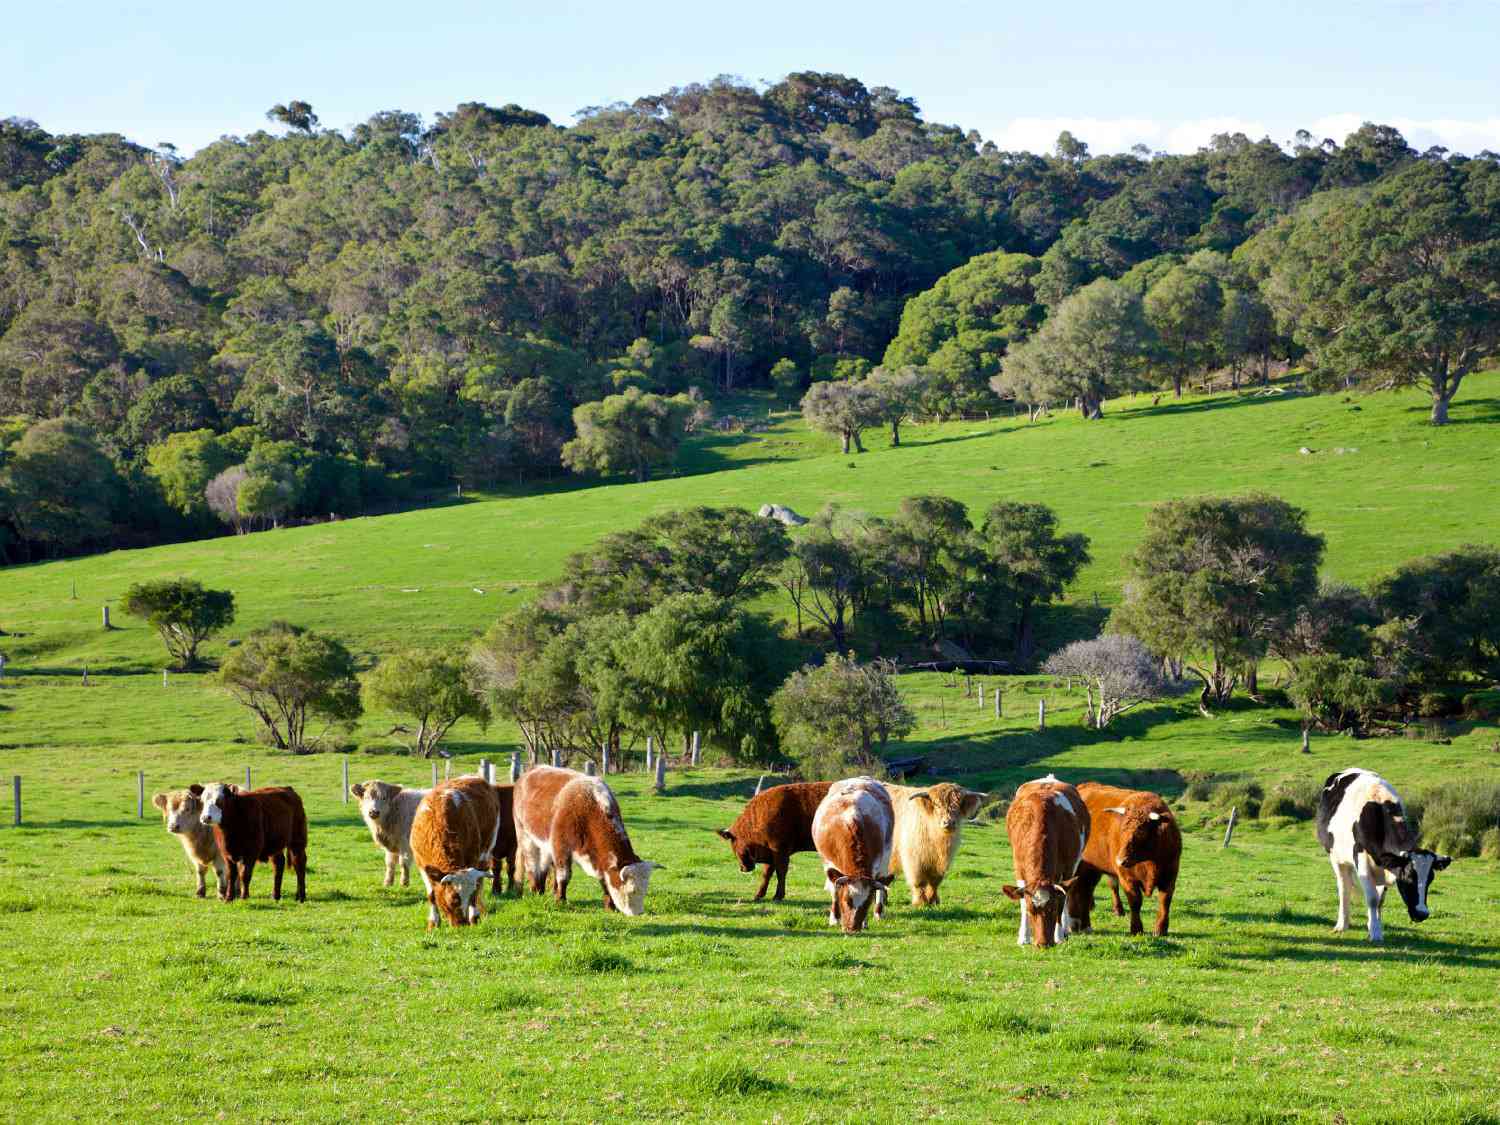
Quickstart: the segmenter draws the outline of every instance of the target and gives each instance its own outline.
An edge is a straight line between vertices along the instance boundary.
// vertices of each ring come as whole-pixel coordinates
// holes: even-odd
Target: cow
[[[634,850],[622,820],[619,805],[611,789],[602,779],[558,767],[535,767],[526,771],[516,783],[514,799],[517,846],[522,869],[534,893],[543,893],[549,872],[553,874],[556,900],[565,901],[574,861],[602,885],[605,908],[633,916],[641,914],[652,871],[664,865],[641,859]]]
[[[412,860],[410,834],[413,818],[428,789],[410,788],[378,780],[372,780],[352,784],[349,791],[359,802],[360,813],[368,827],[375,843],[385,851],[385,871],[383,886],[393,886],[398,865],[401,872],[401,886],[409,885]]]
[[[889,886],[895,877],[890,868],[894,830],[894,811],[889,794],[880,782],[864,776],[833,783],[815,813],[812,832],[814,842],[825,869],[825,888],[832,896],[828,922],[850,933],[865,929],[872,906],[875,918],[882,919]]]
[[[427,890],[429,932],[444,920],[457,928],[477,922],[482,912],[481,889],[489,875],[500,827],[501,803],[496,787],[481,777],[467,776],[446,781],[430,789],[421,799],[413,819],[410,835],[412,856]]]
[[[945,876],[959,847],[963,822],[972,819],[989,795],[982,792],[967,790],[951,783],[942,782],[925,789],[889,784],[885,786],[893,804],[895,822],[892,871],[902,873],[908,884],[913,906],[939,905],[938,888]]]
[[[1045,948],[1066,939],[1072,928],[1066,896],[1076,876],[1091,831],[1090,813],[1077,788],[1050,775],[1019,786],[1007,814],[1006,827],[1012,850],[1016,884],[1002,886],[1006,895],[1021,904],[1017,944],[1025,945],[1033,941]]]
[[[267,787],[249,790],[233,784],[213,783],[203,787],[200,821],[213,829],[215,840],[224,856],[228,872],[227,885],[222,900],[248,899],[252,875],[256,862],[270,861],[273,866],[273,899],[280,901],[284,868],[289,858],[297,879],[296,901],[305,902],[308,831],[305,811],[299,795],[291,787]]]
[[[497,896],[501,893],[502,863],[505,870],[508,892],[517,892],[516,866],[517,840],[514,813],[514,786],[508,783],[494,785],[500,808],[498,833],[492,857],[493,863],[492,893]]]
[[[1373,772],[1353,767],[1327,777],[1322,791],[1315,826],[1317,839],[1328,855],[1337,883],[1338,911],[1334,932],[1343,933],[1349,926],[1349,896],[1357,880],[1366,902],[1368,941],[1383,942],[1381,910],[1386,892],[1393,883],[1398,888],[1413,923],[1422,923],[1430,914],[1426,897],[1436,872],[1448,867],[1452,858],[1419,846],[1417,833],[1408,819],[1403,802],[1392,786]]]
[[[785,894],[785,882],[791,854],[815,850],[812,834],[812,824],[818,806],[829,790],[831,782],[799,782],[774,786],[752,797],[729,828],[715,830],[731,846],[743,872],[753,872],[757,863],[765,866],[754,900],[764,899],[773,871],[778,881],[772,901],[783,901]]]
[[[211,828],[200,821],[202,786],[194,784],[187,789],[155,794],[152,799],[153,805],[162,811],[166,830],[178,837],[196,877],[196,897],[206,897],[206,872],[212,868],[216,876],[216,886],[220,897],[224,895],[227,883],[226,865]]]
[[[1115,915],[1123,915],[1121,888],[1130,906],[1130,934],[1143,934],[1141,911],[1143,896],[1156,894],[1159,900],[1154,935],[1168,935],[1170,907],[1180,866],[1182,837],[1174,815],[1158,794],[1130,790],[1087,781],[1077,787],[1090,815],[1091,828],[1076,881],[1069,894],[1068,908],[1075,931],[1089,932],[1095,890],[1101,878],[1110,879]]]

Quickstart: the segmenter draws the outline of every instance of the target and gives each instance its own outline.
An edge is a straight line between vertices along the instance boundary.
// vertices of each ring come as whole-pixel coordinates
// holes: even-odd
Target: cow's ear
[[[167,803],[167,794],[163,793],[158,793],[153,796],[152,801],[153,805],[160,810],[165,811]]]
[[[719,829],[715,831],[721,838],[732,843],[734,842],[734,837],[732,832],[727,829]]]
[[[830,866],[825,866],[825,878],[830,882],[835,884],[846,877],[837,868]]]
[[[1007,884],[1002,886],[1002,892],[1009,898],[1015,901],[1020,901],[1023,897],[1023,893],[1021,889],[1016,886]]]
[[[201,797],[204,791],[204,787],[200,784],[195,783],[188,786],[188,792],[197,797]]]
[[[1433,866],[1434,870],[1440,870],[1445,869],[1452,863],[1452,856],[1438,855],[1434,859]]]
[[[1377,861],[1381,867],[1393,871],[1399,871],[1407,865],[1408,861],[1407,857],[1399,853],[1385,852],[1377,856]]]
[[[876,882],[885,887],[889,887],[893,882],[897,875],[893,872],[883,877],[876,876]]]
[[[357,798],[362,798],[364,795],[364,788],[363,783],[355,783],[350,786],[350,794]]]

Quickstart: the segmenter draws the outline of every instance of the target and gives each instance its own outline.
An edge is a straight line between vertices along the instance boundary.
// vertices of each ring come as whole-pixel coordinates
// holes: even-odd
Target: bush
[[[180,578],[137,583],[128,588],[121,606],[128,615],[143,619],[158,632],[178,669],[187,670],[197,665],[197,648],[208,638],[231,624],[235,617],[235,601],[231,591],[209,590],[195,580]]]
[[[1240,815],[1247,818],[1259,817],[1265,794],[1261,784],[1240,774],[1216,775],[1210,772],[1184,771],[1183,775],[1187,784],[1183,795],[1189,800],[1203,802],[1223,810],[1238,808]]]
[[[1321,782],[1315,779],[1288,779],[1276,783],[1262,804],[1260,810],[1260,816],[1284,816],[1299,820],[1311,820],[1316,816],[1322,789]]]
[[[1500,700],[1495,692],[1474,692],[1466,694],[1462,700],[1462,711],[1465,718],[1474,721],[1487,721],[1500,717]]]
[[[1406,803],[1409,816],[1416,822],[1425,846],[1455,857],[1472,857],[1484,854],[1487,847],[1500,857],[1500,782],[1474,784],[1471,780],[1452,783],[1421,792]]]
[[[1450,694],[1442,692],[1427,692],[1420,696],[1417,707],[1417,715],[1426,718],[1438,718],[1456,716],[1462,709],[1461,703]]]
[[[772,708],[783,747],[791,754],[806,778],[835,778],[880,768],[876,750],[884,748],[890,738],[902,739],[914,729],[915,719],[893,680],[894,665],[880,661],[862,665],[848,657],[833,655],[823,666],[808,666],[790,676],[772,698]]]
[[[1490,860],[1500,860],[1500,828],[1490,828],[1480,835],[1479,857]]]

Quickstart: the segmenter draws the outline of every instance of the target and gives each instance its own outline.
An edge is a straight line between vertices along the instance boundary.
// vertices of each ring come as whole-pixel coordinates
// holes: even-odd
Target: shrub
[[[1264,790],[1260,783],[1238,774],[1215,775],[1208,772],[1185,771],[1183,776],[1187,783],[1184,794],[1189,800],[1205,802],[1216,808],[1227,811],[1232,808],[1238,808],[1240,815],[1247,818],[1259,817],[1265,796]]]
[[[1442,692],[1427,692],[1420,696],[1417,708],[1418,715],[1425,718],[1439,718],[1457,715],[1462,709],[1461,703],[1450,694]]]
[[[1098,729],[1103,729],[1116,717],[1137,704],[1166,693],[1168,685],[1160,673],[1160,663],[1136,637],[1120,634],[1073,642],[1049,658],[1043,668],[1052,675],[1082,678],[1087,698],[1087,722]]]
[[[482,729],[487,726],[490,716],[489,708],[468,683],[465,673],[466,661],[461,651],[409,650],[388,655],[366,677],[363,689],[364,698],[371,705],[414,720],[417,728],[399,727],[392,733],[405,732],[411,752],[421,757],[431,757],[439,744],[454,724],[465,718],[475,719]]]
[[[851,769],[868,770],[877,767],[876,746],[883,748],[889,738],[902,738],[915,727],[915,718],[896,687],[890,663],[878,661],[862,665],[848,657],[833,655],[823,666],[808,666],[790,676],[772,699],[773,713],[783,747],[793,755],[806,777],[845,777]]]
[[[1321,782],[1315,779],[1288,779],[1276,783],[1261,805],[1260,816],[1284,816],[1299,820],[1310,820],[1316,816],[1321,794]]]
[[[128,615],[143,619],[158,632],[177,668],[187,669],[197,665],[197,649],[201,643],[233,622],[235,615],[234,596],[230,591],[206,590],[200,582],[184,578],[137,583],[128,589],[121,606]]]
[[[1500,848],[1500,782],[1480,783],[1462,780],[1421,792],[1406,802],[1408,813],[1417,824],[1425,846],[1456,857],[1470,857],[1482,855],[1488,845],[1493,850]]]
[[[231,695],[255,714],[264,736],[276,747],[301,754],[314,748],[322,736],[308,738],[307,724],[310,717],[322,717],[332,726],[348,727],[363,713],[353,658],[345,646],[333,638],[279,621],[252,632],[241,647],[234,649],[222,664],[217,678]]]
[[[1500,700],[1495,692],[1473,692],[1465,695],[1462,700],[1462,709],[1464,717],[1473,721],[1487,721],[1500,717]]]

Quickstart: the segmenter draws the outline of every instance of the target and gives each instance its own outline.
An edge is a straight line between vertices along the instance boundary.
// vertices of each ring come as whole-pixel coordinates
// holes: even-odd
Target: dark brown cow
[[[515,892],[518,888],[515,875],[517,840],[514,813],[514,784],[495,784],[494,788],[500,801],[499,828],[492,855],[493,871],[492,894],[500,894],[501,870],[502,860],[504,865],[508,892]]]
[[[772,900],[783,901],[790,856],[798,852],[815,850],[812,834],[812,824],[817,809],[832,784],[828,782],[800,782],[774,786],[752,797],[730,828],[717,830],[718,835],[729,842],[744,872],[752,872],[757,864],[765,864],[755,900],[764,899],[773,871],[778,883]]]
[[[1039,946],[1051,946],[1067,937],[1072,925],[1067,899],[1090,834],[1090,814],[1076,787],[1050,776],[1020,785],[1008,812],[1006,820],[1017,884],[1003,886],[1004,894],[1021,904],[1018,944],[1025,945],[1034,939]]]
[[[1077,787],[1092,819],[1092,829],[1068,904],[1076,930],[1089,931],[1095,888],[1103,876],[1110,880],[1116,916],[1124,913],[1120,895],[1122,888],[1131,908],[1130,934],[1142,934],[1141,908],[1144,895],[1158,894],[1158,909],[1155,934],[1162,937],[1168,933],[1170,906],[1179,870],[1182,845],[1180,830],[1167,804],[1156,794],[1088,782]]]
[[[306,815],[300,796],[291,787],[268,787],[250,790],[231,784],[215,783],[202,787],[195,785],[189,789],[199,795],[202,803],[201,822],[212,827],[216,842],[226,861],[227,877],[223,901],[249,897],[250,883],[256,862],[271,861],[274,870],[273,899],[280,900],[284,868],[289,857],[297,878],[296,901],[305,901],[308,831]]]

